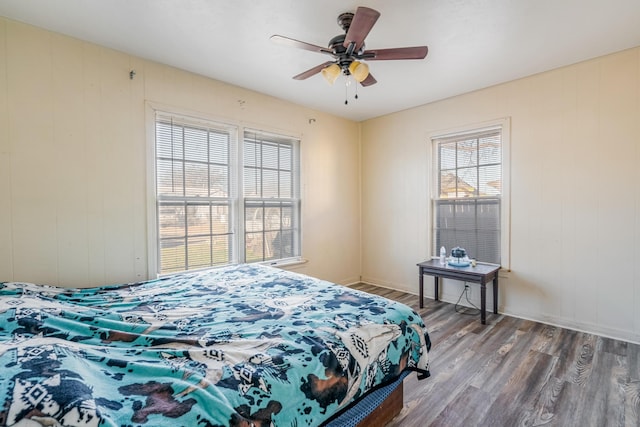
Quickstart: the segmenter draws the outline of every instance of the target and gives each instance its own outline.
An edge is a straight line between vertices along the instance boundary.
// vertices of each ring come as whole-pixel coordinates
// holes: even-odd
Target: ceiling
[[[0,15],[151,60],[166,64],[352,120],[361,121],[640,45],[640,0],[359,0],[56,0],[1,0]],[[428,44],[429,53],[425,60],[373,61],[368,64],[378,83],[358,90],[358,99],[354,99],[356,84],[347,87],[343,76],[331,87],[319,74],[300,82],[291,77],[332,58],[323,54],[279,45],[269,40],[271,35],[278,34],[324,47],[332,37],[342,32],[336,21],[340,13],[354,10],[359,6],[369,6],[382,14],[366,39],[367,50]],[[345,105],[345,92],[350,102]]]

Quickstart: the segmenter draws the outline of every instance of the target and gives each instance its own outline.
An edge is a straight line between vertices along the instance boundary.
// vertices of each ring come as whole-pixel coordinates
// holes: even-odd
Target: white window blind
[[[236,174],[234,170],[234,160],[237,147],[236,138],[237,130],[233,127],[222,124],[200,121],[157,112],[155,127],[157,222],[159,270],[161,274],[202,268],[232,263],[235,251],[234,242],[234,201],[237,196]]]
[[[300,256],[300,205],[299,162],[299,140],[247,129],[244,133],[243,164],[243,182],[245,246],[245,261],[252,262],[293,259]]]
[[[501,260],[501,216],[503,179],[502,166],[502,129],[499,127],[432,138],[436,174],[433,204],[434,219],[433,232],[434,242],[433,253],[437,253],[441,246],[445,247],[449,254],[451,248],[458,246],[466,249],[468,256],[481,261],[499,264]]]

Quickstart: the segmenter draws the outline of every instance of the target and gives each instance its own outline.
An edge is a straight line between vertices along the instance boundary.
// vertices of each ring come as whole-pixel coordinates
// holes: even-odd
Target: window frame
[[[246,262],[245,246],[244,175],[244,168],[243,159],[245,130],[249,130],[237,122],[226,119],[205,116],[201,113],[181,109],[152,102],[146,102],[145,107],[147,172],[146,170],[147,194],[146,206],[147,210],[147,269],[149,279],[184,272],[190,272],[219,267],[224,265],[207,266],[202,268],[163,273],[160,272],[160,235],[158,227],[159,221],[158,209],[156,149],[156,122],[158,114],[177,117],[206,126],[212,124],[235,129],[235,151],[229,154],[233,159],[229,166],[234,169],[231,173],[235,182],[234,196],[230,204],[231,209],[235,216],[232,221],[231,231],[234,241],[231,259],[228,265]],[[261,262],[256,262],[270,265],[285,266],[305,262],[302,256],[302,198],[301,193],[302,189],[301,150],[302,142],[300,137],[286,134],[280,131],[259,130],[259,132],[297,141],[298,219],[298,256]],[[252,126],[250,130],[265,128],[262,126]]]
[[[301,179],[300,152],[301,142],[300,138],[249,128],[242,128],[242,163],[241,168],[242,172],[241,183],[242,188],[240,200],[242,217],[241,228],[243,245],[239,248],[242,254],[242,259],[246,262],[247,256],[246,251],[247,245],[246,237],[248,232],[246,228],[247,222],[246,209],[249,204],[255,207],[263,203],[263,207],[280,205],[281,209],[286,203],[292,207],[292,221],[297,225],[290,227],[293,232],[292,251],[292,256],[278,259],[265,259],[253,262],[262,263],[270,265],[288,265],[303,262],[302,253],[302,226]],[[287,198],[247,196],[244,186],[245,171],[248,167],[244,162],[244,146],[247,140],[257,144],[256,135],[262,138],[261,144],[266,141],[270,143],[291,145],[292,165],[291,197]],[[253,142],[249,137],[250,133],[254,135]],[[263,235],[267,230],[262,230]],[[263,249],[264,247],[264,236],[263,238]]]
[[[511,249],[510,240],[511,235],[510,192],[510,149],[511,131],[510,116],[485,122],[461,126],[431,133],[428,139],[429,148],[428,152],[430,157],[429,165],[431,170],[429,188],[429,249],[432,257],[439,255],[439,248],[435,248],[436,204],[437,200],[448,200],[440,198],[438,185],[440,169],[437,165],[436,141],[446,139],[478,134],[487,131],[499,129],[501,133],[501,156],[502,176],[500,202],[500,264],[502,268],[508,271],[511,265],[510,260]],[[447,248],[448,252],[452,248]]]

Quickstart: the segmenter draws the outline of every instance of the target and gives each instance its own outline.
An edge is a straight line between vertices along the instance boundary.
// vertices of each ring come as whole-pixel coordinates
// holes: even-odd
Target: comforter
[[[72,289],[23,283],[0,283],[0,425],[15,426],[269,426],[317,426],[368,392],[397,378],[405,370],[415,370],[423,377],[428,376],[429,337],[420,316],[403,304],[299,274],[253,264],[182,274],[139,283],[83,289]]]

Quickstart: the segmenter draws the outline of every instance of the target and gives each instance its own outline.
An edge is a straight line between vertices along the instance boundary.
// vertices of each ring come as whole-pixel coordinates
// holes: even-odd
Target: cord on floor
[[[454,307],[455,311],[461,314],[470,315],[476,315],[480,314],[480,309],[471,302],[468,295],[469,291],[469,286],[465,282],[464,288]],[[469,307],[464,306],[460,306],[462,308],[459,308],[459,305],[463,295],[464,295],[468,303],[474,308],[470,311]]]

